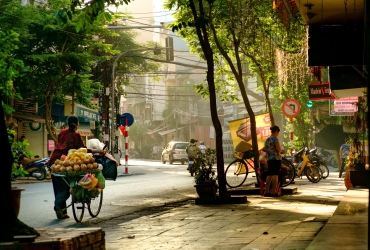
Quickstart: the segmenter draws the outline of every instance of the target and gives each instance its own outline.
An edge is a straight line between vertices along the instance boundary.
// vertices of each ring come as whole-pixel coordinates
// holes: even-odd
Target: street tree
[[[222,142],[222,129],[220,121],[217,114],[217,102],[214,72],[214,53],[211,44],[210,37],[210,33],[207,27],[208,20],[205,14],[206,9],[204,7],[202,0],[198,1],[191,0],[185,1],[172,1],[169,5],[170,10],[175,6],[179,9],[191,9],[191,20],[192,26],[197,35],[203,54],[203,58],[205,58],[207,66],[206,79],[208,85],[210,104],[211,117],[213,125],[215,129],[216,140],[217,162],[218,181],[220,189],[219,190],[220,196],[227,196],[226,189],[226,183],[224,169],[224,162]],[[173,28],[175,29],[182,29],[182,24]],[[184,29],[188,24],[189,23],[184,23]]]
[[[101,36],[110,36],[111,32],[98,23],[94,23],[90,25],[84,31],[77,34],[75,30],[77,23],[72,20],[60,27],[52,16],[54,11],[64,4],[63,1],[49,1],[48,5],[32,5],[22,6],[16,1],[9,1],[5,2],[1,2],[1,9],[7,10],[1,16],[2,27],[6,28],[15,26],[17,28],[17,20],[25,18],[30,21],[24,24],[27,29],[22,27],[19,40],[21,44],[18,49],[14,51],[14,58],[22,59],[24,63],[27,67],[28,71],[14,81],[15,90],[22,95],[23,98],[32,98],[34,102],[38,102],[40,106],[44,108],[46,129],[52,138],[57,141],[56,131],[51,118],[51,111],[53,103],[58,102],[63,103],[66,95],[74,96],[76,102],[89,106],[90,95],[99,89],[100,84],[91,79],[91,70],[93,65],[102,60],[109,60],[111,55],[118,52],[111,49],[111,45],[107,44],[103,39],[97,39]],[[100,51],[105,53],[105,55],[97,55],[96,51]],[[28,14],[28,17],[21,14]]]
[[[11,150],[11,143],[9,143],[8,134],[6,126],[5,115],[4,110],[10,112],[11,110],[2,104],[8,99],[12,99],[15,95],[13,84],[13,80],[17,78],[24,70],[24,66],[22,60],[16,59],[11,55],[18,49],[17,44],[19,41],[19,35],[12,30],[4,31],[0,31],[0,115],[2,118],[0,124],[0,138],[3,143],[2,152],[2,171],[4,180],[0,182],[0,194],[3,200],[2,211],[2,216],[0,224],[0,242],[12,241],[14,235],[40,235],[37,231],[18,220],[14,210],[11,189],[11,172],[14,159]]]
[[[280,21],[275,11],[271,7],[271,1],[249,0],[251,1],[222,1],[212,0],[210,1],[204,1],[204,17],[207,21],[206,25],[210,34],[211,45],[218,61],[225,61],[233,75],[232,77],[237,83],[240,91],[251,122],[252,142],[256,161],[258,164],[258,149],[256,135],[256,129],[254,112],[251,107],[245,84],[246,71],[244,65],[247,61],[251,65],[251,69],[260,80],[264,92],[267,109],[270,115],[272,125],[275,124],[270,97],[269,99],[271,84],[275,82],[276,87],[276,71],[275,51],[280,50],[285,50],[291,52],[295,52],[300,45],[301,40],[293,38],[305,36],[298,17],[291,18],[297,32],[287,32],[286,28]],[[175,15],[176,21],[173,27],[180,30],[179,33],[188,40],[194,51],[199,52],[199,45],[198,41],[193,39],[195,33],[193,29],[185,27],[194,26],[190,9],[186,8],[178,8]],[[170,10],[178,1],[167,0],[167,6]]]

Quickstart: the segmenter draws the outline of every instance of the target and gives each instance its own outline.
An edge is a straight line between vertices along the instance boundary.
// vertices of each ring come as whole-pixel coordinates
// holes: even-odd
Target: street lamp
[[[115,88],[114,84],[115,68],[116,63],[119,59],[120,58],[126,54],[126,53],[136,51],[146,51],[150,50],[167,49],[165,48],[140,48],[136,49],[133,49],[127,50],[118,55],[116,59],[114,61],[112,66],[111,87],[111,97],[112,101],[111,112],[111,122],[110,141],[110,149],[113,154],[114,150],[114,143],[115,129],[115,125],[114,121],[115,117]]]

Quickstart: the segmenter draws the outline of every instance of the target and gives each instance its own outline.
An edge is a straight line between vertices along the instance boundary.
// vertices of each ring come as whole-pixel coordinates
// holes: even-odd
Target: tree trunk
[[[51,138],[56,142],[58,141],[57,136],[55,132],[55,130],[51,124],[52,118],[51,114],[52,108],[52,99],[50,96],[46,96],[45,99],[45,121],[46,129]]]
[[[207,30],[205,26],[201,27],[198,22],[200,17],[204,17],[203,1],[199,0],[199,17],[198,16],[196,8],[193,0],[189,0],[190,6],[194,19],[194,23],[198,24],[195,26],[196,30],[205,58],[207,62],[207,81],[209,90],[210,98],[210,104],[211,116],[213,124],[215,129],[216,139],[217,174],[218,178],[219,192],[220,196],[227,196],[226,183],[224,167],[224,162],[222,142],[222,129],[221,124],[218,118],[217,111],[216,94],[214,78],[214,64],[213,51],[210,44],[209,37]]]
[[[35,235],[39,236],[39,233],[32,228],[26,225],[17,219],[14,209],[12,200],[11,187],[11,174],[12,164],[14,160],[12,154],[10,145],[8,139],[8,135],[5,122],[3,118],[0,124],[0,139],[3,143],[2,150],[2,175],[4,180],[0,182],[0,194],[3,201],[2,204],[2,211],[0,223],[0,242],[4,242],[13,240],[13,236],[18,235]],[[3,110],[1,92],[0,94],[0,117],[4,118],[4,114]]]

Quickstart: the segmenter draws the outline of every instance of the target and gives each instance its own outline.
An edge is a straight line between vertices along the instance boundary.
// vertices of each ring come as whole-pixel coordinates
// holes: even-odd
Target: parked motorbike
[[[23,167],[24,170],[28,172],[28,176],[26,177],[35,177],[36,179],[41,181],[45,179],[50,179],[51,177],[49,168],[47,166],[47,162],[48,162],[50,158],[46,157],[47,158],[38,159],[40,158],[31,159],[27,158],[22,160],[21,163]],[[12,178],[14,179],[20,177],[18,176],[14,176],[13,174]]]
[[[319,153],[317,153],[322,159],[326,164],[336,168],[338,167],[334,157],[332,153],[331,152],[324,149],[321,149]]]
[[[329,176],[329,170],[323,159],[317,154],[317,148],[315,148],[308,151],[307,155],[309,159],[316,167],[320,168],[320,169],[322,173],[322,178],[325,179]]]
[[[286,156],[286,159],[290,160],[293,164],[296,170],[297,177],[301,177],[304,173],[306,175],[308,180],[315,183],[320,181],[322,177],[322,173],[321,169],[312,162],[310,160],[307,155],[308,153],[309,155],[309,151],[307,148],[303,148],[297,152],[294,153],[294,156]]]

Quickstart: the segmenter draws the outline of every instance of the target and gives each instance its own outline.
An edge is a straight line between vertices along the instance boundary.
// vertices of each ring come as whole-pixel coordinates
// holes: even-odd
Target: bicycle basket
[[[243,152],[239,152],[235,151],[234,153],[234,157],[240,159],[242,159],[244,154]]]
[[[253,151],[251,150],[247,150],[249,151],[244,152],[243,159],[251,159],[254,155]]]

